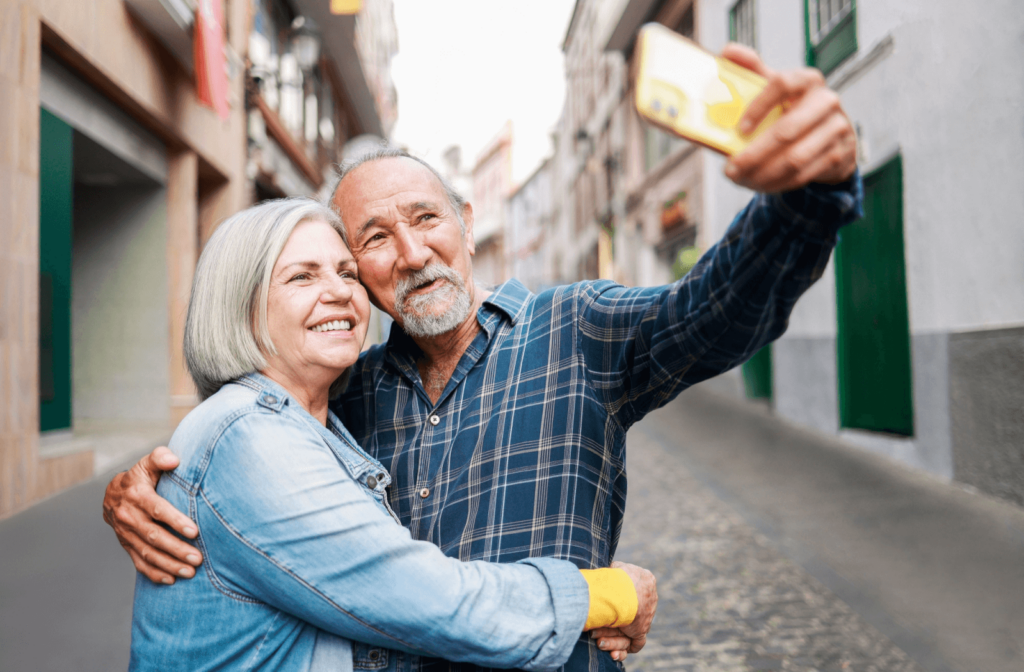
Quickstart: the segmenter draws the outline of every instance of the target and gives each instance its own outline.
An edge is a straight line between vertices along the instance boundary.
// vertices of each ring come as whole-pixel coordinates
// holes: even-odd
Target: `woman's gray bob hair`
[[[277,352],[270,338],[267,317],[268,291],[273,268],[290,235],[298,224],[310,220],[325,221],[342,236],[342,225],[337,215],[325,205],[307,198],[291,198],[265,202],[236,214],[221,223],[207,242],[196,268],[186,320],[184,339],[185,363],[203,401],[225,384],[245,374],[262,370],[267,365],[266,356]],[[331,389],[332,397],[343,389],[345,375]]]

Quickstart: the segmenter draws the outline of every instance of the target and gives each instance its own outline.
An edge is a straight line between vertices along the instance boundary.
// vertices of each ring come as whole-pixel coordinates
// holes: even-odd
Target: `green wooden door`
[[[903,233],[902,171],[901,159],[897,157],[865,178],[865,217],[842,230],[835,256],[838,328],[837,346],[840,426],[911,436],[914,432],[910,342]]]
[[[71,428],[71,281],[73,176],[72,167],[72,150],[73,130],[68,124],[45,110],[40,109],[39,217],[39,365],[40,431]]]
[[[742,368],[746,397],[754,399],[766,399],[771,400],[773,396],[772,345],[768,344],[761,349],[749,360],[743,364]]]

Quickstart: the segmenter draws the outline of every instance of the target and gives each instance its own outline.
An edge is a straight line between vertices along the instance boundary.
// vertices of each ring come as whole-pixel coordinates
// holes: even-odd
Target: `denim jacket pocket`
[[[389,650],[380,647],[358,642],[353,642],[353,666],[355,670],[380,670],[388,667]]]

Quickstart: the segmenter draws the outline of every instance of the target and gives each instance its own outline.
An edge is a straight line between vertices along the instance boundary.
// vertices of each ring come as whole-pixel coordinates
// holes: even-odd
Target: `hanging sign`
[[[224,46],[223,9],[222,0],[198,0],[194,30],[194,57],[198,98],[201,103],[215,110],[221,119],[227,119],[229,115],[227,68]]]

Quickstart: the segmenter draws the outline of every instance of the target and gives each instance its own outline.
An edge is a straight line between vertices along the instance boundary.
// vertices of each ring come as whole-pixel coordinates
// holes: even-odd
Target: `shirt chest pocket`
[[[354,670],[379,670],[387,668],[389,651],[386,649],[362,643],[356,642],[353,645],[353,664]]]

